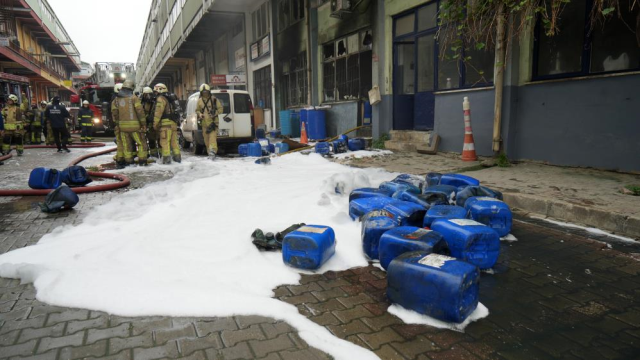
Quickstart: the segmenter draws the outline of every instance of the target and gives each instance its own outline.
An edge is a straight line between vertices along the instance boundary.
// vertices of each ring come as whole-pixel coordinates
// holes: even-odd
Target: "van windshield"
[[[224,115],[228,114],[231,112],[230,107],[230,98],[229,93],[216,93],[215,92],[214,97],[221,101],[221,102],[223,106],[223,111]]]
[[[247,94],[237,93],[235,94],[234,95],[234,112],[237,113],[250,113],[251,105],[251,100],[249,95]]]

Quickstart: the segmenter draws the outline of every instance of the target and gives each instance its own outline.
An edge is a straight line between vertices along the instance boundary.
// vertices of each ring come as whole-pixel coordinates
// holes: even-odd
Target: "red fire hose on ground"
[[[102,147],[107,146],[103,143],[86,143],[84,144],[76,144],[66,146],[69,148],[85,148]],[[24,147],[25,149],[48,148],[56,148],[56,145],[25,145]],[[11,158],[12,158],[12,154],[10,153],[0,157],[0,162],[7,160]],[[15,150],[15,147],[11,148]]]
[[[120,180],[117,182],[95,186],[75,187],[71,188],[75,193],[79,194],[113,190],[126,187],[130,185],[130,180],[126,175],[100,172],[95,172],[89,171],[88,174],[92,177]],[[13,189],[9,190],[0,190],[0,196],[44,196],[54,190],[52,189]],[[70,166],[76,165],[81,162],[89,158],[109,153],[116,151],[117,148],[112,148],[93,153],[87,154],[73,160],[69,165]],[[74,147],[96,147],[105,146],[105,144],[87,144],[83,145],[77,145]],[[4,157],[11,158],[11,154],[10,154]],[[4,160],[3,156],[0,160]],[[41,145],[35,145],[36,147]]]

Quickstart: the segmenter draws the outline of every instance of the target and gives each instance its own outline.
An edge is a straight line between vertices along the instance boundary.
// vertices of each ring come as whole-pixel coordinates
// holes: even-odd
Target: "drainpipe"
[[[494,116],[493,139],[493,150],[496,154],[500,152],[502,143],[501,132],[502,109],[503,91],[505,60],[505,26],[504,5],[501,5],[498,10],[497,39],[495,51],[495,58],[494,71],[495,77],[494,81],[495,87]]]
[[[309,0],[307,3],[308,4],[306,17],[307,37],[307,49],[306,53],[307,63],[307,76],[308,88],[307,101],[308,107],[312,105],[312,74],[311,51],[311,24],[310,20],[311,4]]]

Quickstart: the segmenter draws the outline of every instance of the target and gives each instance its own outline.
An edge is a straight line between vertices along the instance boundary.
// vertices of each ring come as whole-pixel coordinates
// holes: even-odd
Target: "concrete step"
[[[390,141],[385,141],[385,147],[386,149],[398,152],[416,152],[417,147],[419,144],[412,142],[399,141],[389,140]]]
[[[396,141],[414,143],[428,145],[431,134],[431,131],[422,131],[400,130],[392,130],[389,132],[392,141]]]

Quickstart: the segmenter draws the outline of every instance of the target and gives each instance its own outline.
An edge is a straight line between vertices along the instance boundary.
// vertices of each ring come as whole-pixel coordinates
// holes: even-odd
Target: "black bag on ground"
[[[83,186],[87,184],[92,182],[92,180],[89,176],[87,171],[84,167],[77,165],[71,166],[62,171],[62,181],[66,184],[70,186]]]
[[[42,211],[48,213],[54,213],[58,212],[62,210],[69,209],[73,208],[79,201],[78,195],[71,190],[68,186],[63,184],[48,194],[45,198],[44,203],[38,203]]]

